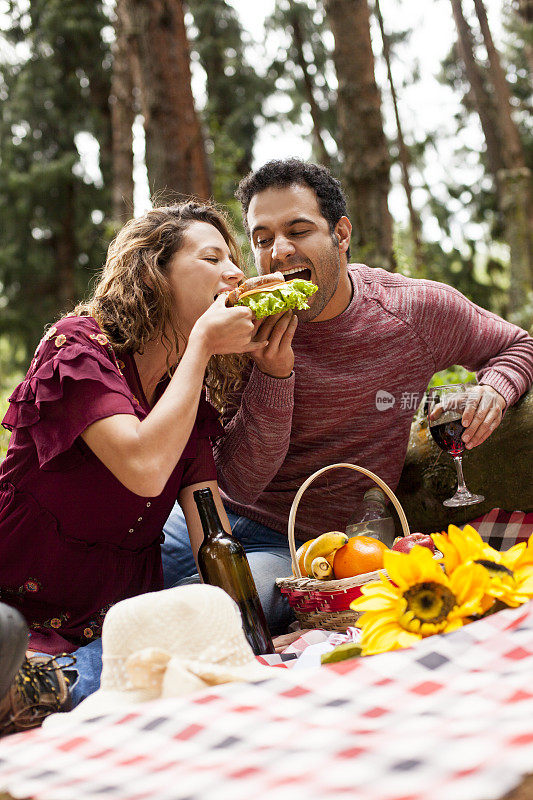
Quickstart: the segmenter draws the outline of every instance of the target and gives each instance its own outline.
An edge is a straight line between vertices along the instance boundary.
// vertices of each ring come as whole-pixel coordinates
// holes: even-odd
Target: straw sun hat
[[[102,631],[103,661],[101,688],[87,698],[68,714],[54,715],[48,721],[53,723],[66,716],[90,717],[120,709],[131,704],[161,697],[176,697],[203,689],[207,686],[234,681],[257,681],[273,678],[273,669],[257,662],[243,632],[240,613],[236,604],[222,589],[207,585],[188,585],[129,598],[114,605],[106,615]]]

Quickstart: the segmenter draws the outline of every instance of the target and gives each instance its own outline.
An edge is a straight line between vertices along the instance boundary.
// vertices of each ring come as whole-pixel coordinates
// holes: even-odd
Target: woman
[[[239,382],[239,359],[228,354],[251,352],[265,346],[265,342],[251,342],[255,331],[251,312],[244,307],[226,308],[223,293],[242,281],[238,247],[222,215],[212,207],[189,203],[156,209],[127,223],[110,246],[104,271],[91,299],[50,328],[38,347],[24,381],[14,390],[3,425],[13,431],[7,455],[0,467],[0,599],[19,610],[29,623],[31,650],[52,654],[71,652],[99,637],[106,610],[119,599],[162,588],[160,545],[162,527],[177,496],[182,504],[193,541],[202,538],[191,492],[200,486],[211,486],[223,515],[209,437],[217,431],[217,413],[203,398],[204,383],[209,385],[210,395],[220,407]]]

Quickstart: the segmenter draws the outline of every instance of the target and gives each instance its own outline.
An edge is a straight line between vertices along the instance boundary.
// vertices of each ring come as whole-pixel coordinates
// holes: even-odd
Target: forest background
[[[440,65],[428,75],[428,65],[413,46],[420,6],[412,0],[254,0],[255,26],[247,25],[243,2],[226,0],[0,0],[0,416],[13,386],[21,378],[46,325],[84,296],[104,261],[107,246],[122,222],[145,208],[150,196],[164,202],[192,195],[216,201],[228,207],[246,253],[250,256],[233,192],[240,177],[267,160],[261,154],[295,155],[324,163],[344,182],[353,226],[353,260],[451,284],[475,302],[530,330],[533,324],[532,88],[533,54],[533,0],[434,0],[433,5],[453,23]],[[444,125],[427,100],[432,80],[436,97],[449,98],[450,114]],[[0,434],[0,459],[5,452],[7,434]]]

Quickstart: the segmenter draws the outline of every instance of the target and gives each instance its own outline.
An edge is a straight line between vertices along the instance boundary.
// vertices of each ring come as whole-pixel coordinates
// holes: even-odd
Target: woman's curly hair
[[[192,201],[156,208],[126,223],[109,246],[106,262],[92,296],[77,306],[72,314],[92,316],[104,331],[117,353],[129,351],[142,353],[147,342],[159,335],[167,351],[167,368],[170,376],[175,368],[170,361],[173,350],[178,351],[180,337],[184,338],[173,318],[174,301],[168,278],[168,264],[172,257],[181,248],[186,230],[192,222],[205,222],[212,225],[221,233],[229,248],[234,262],[240,267],[242,256],[226,216],[214,206]],[[230,398],[241,386],[243,369],[248,359],[238,355],[215,355],[209,361],[206,373],[206,384],[211,402],[221,411],[229,404]]]

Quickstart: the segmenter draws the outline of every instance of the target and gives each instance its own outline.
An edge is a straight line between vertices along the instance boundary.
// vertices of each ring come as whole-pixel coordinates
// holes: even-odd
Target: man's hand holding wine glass
[[[462,455],[468,446],[465,440],[466,427],[469,419],[471,424],[476,420],[476,428],[474,435],[470,435],[470,448],[483,441],[497,425],[501,419],[503,412],[496,399],[484,390],[491,388],[467,384],[456,384],[430,388],[426,404],[430,432],[437,445],[443,450],[451,455],[454,460],[457,472],[457,490],[454,496],[442,502],[446,507],[457,507],[475,504],[484,500],[484,496],[470,492],[465,483],[462,467]]]
[[[431,421],[437,421],[445,411],[450,411],[456,408],[459,412],[463,407],[461,420],[462,426],[466,429],[461,436],[465,449],[472,449],[485,441],[501,423],[506,406],[506,401],[493,387],[486,385],[473,385],[469,384],[464,388],[468,391],[463,395],[452,395],[442,398],[440,402],[434,405],[431,414]],[[434,390],[438,392],[438,387]]]
[[[506,401],[494,388],[488,385],[473,386],[463,413],[462,423],[466,429],[462,437],[467,450],[479,445],[489,437],[501,422],[506,408]]]

